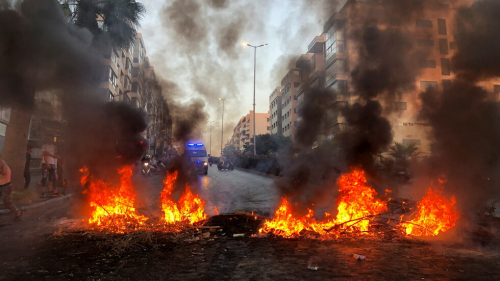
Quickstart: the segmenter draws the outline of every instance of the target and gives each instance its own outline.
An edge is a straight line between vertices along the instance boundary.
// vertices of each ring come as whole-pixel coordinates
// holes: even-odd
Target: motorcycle
[[[218,169],[221,170],[225,169],[228,170],[234,170],[234,166],[232,162],[227,161],[223,163],[221,162],[220,161],[217,165]]]
[[[141,171],[144,177],[145,176],[150,176],[155,175],[158,171],[158,167],[154,165],[153,165],[149,162],[143,162]]]

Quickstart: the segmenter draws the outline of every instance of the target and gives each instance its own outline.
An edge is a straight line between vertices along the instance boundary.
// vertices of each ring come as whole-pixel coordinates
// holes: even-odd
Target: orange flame
[[[176,203],[170,199],[178,175],[177,171],[168,175],[164,181],[164,188],[160,195],[161,199],[162,210],[164,214],[164,222],[171,224],[179,222],[185,222],[191,224],[208,218],[204,211],[205,202],[193,194],[189,185],[185,185],[185,189],[179,201]]]
[[[134,206],[136,197],[130,178],[132,174],[132,167],[127,166],[118,170],[120,177],[120,187],[114,187],[100,180],[95,180],[91,179],[88,169],[84,168],[80,170],[83,174],[81,178],[81,184],[88,187],[83,193],[88,193],[91,210],[91,214],[88,222],[100,230],[106,230],[117,233],[123,233],[139,229],[145,223],[148,218],[142,215],[138,215]]]
[[[219,212],[216,206],[214,206],[213,209],[216,215],[219,215]]]
[[[353,171],[340,177],[337,183],[339,187],[340,197],[338,201],[338,213],[336,219],[332,221],[330,213],[325,212],[323,221],[317,222],[314,217],[314,211],[308,208],[308,214],[301,217],[296,217],[289,202],[284,197],[280,206],[275,213],[274,219],[266,221],[263,227],[259,231],[262,233],[272,233],[279,236],[286,237],[293,237],[299,235],[303,231],[313,231],[321,235],[326,235],[328,229],[341,224],[341,228],[350,231],[354,230],[367,231],[370,222],[369,218],[363,219],[363,218],[378,214],[383,211],[387,210],[387,205],[383,202],[374,198],[376,194],[375,190],[366,184],[366,178],[364,172],[359,170],[353,170]]]
[[[355,225],[361,231],[368,231],[370,221],[369,217],[376,215],[387,210],[387,205],[385,202],[375,199],[376,191],[371,187],[366,184],[366,179],[364,171],[360,170],[353,170],[352,172],[342,175],[337,182],[339,189],[340,197],[338,201],[338,212],[336,220],[337,224],[345,223],[342,228]]]
[[[418,210],[416,215],[411,221],[402,223],[402,225],[405,229],[406,234],[417,236],[435,236],[450,229],[455,226],[456,221],[460,218],[455,206],[456,200],[453,195],[449,201],[442,195],[440,190],[429,188],[426,195],[418,204]],[[442,183],[444,182],[440,181],[438,182]]]

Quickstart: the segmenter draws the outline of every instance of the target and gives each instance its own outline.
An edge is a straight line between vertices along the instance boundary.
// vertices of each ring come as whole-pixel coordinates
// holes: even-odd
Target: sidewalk
[[[27,215],[35,213],[44,212],[53,208],[71,199],[71,188],[68,188],[66,195],[62,196],[48,196],[47,198],[39,199],[41,200],[36,202],[30,203],[15,203],[17,207],[23,211],[24,215]],[[33,172],[31,175],[31,180],[30,185],[28,189],[36,190],[37,195],[41,195],[41,190],[36,188],[37,183],[42,177],[42,172]],[[7,217],[12,216],[11,211],[7,209],[6,210],[2,200],[0,200],[0,220],[4,220],[6,216]],[[59,192],[62,192],[62,188],[58,187]]]

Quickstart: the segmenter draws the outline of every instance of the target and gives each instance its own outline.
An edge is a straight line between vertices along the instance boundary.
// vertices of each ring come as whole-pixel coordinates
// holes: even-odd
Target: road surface
[[[220,214],[227,213],[232,213],[236,211],[255,212],[261,215],[272,215],[279,202],[279,195],[273,184],[273,179],[237,170],[229,171],[225,170],[219,171],[214,164],[208,171],[208,175],[199,175],[199,185],[194,187],[201,197],[206,203],[205,210],[208,215],[214,215],[213,207],[216,206]],[[162,182],[163,176],[155,176],[150,179],[153,185],[155,191],[148,196],[150,202],[158,198],[163,186]]]

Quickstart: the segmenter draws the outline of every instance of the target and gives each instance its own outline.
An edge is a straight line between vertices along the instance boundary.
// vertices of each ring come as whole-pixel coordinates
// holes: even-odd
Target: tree
[[[223,155],[227,157],[229,157],[235,154],[236,154],[237,150],[235,146],[233,145],[230,145],[226,146],[223,150]]]
[[[129,0],[78,0],[74,17],[76,26],[87,28],[98,38],[104,35],[108,38],[112,48],[115,50],[126,50],[135,42],[136,34],[136,27],[140,26],[140,21],[145,12],[145,7],[141,3]],[[100,27],[100,21],[102,24]]]
[[[419,155],[421,153],[417,152],[419,148],[418,147],[415,143],[411,143],[407,145],[397,142],[395,142],[393,146],[390,147],[390,151],[389,155],[393,157],[398,165],[400,165],[405,171],[408,167],[408,163],[410,159],[415,157]]]
[[[279,151],[290,147],[292,143],[290,137],[285,137],[280,135],[261,134],[263,135],[257,135],[256,138],[257,145],[256,150],[257,155],[266,155],[270,153],[274,153]],[[249,153],[253,153],[253,145],[244,145],[244,152]]]

